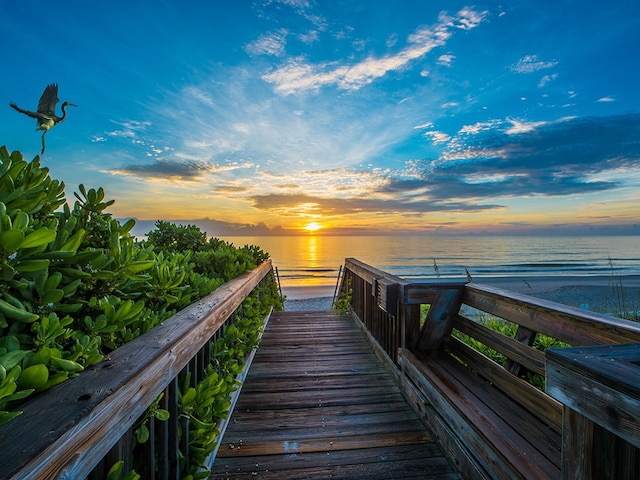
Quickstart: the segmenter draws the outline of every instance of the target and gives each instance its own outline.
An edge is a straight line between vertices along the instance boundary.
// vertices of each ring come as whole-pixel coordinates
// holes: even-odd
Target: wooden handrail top
[[[3,441],[0,450],[0,462],[3,478],[48,478],[71,479],[86,477],[95,465],[189,362],[195,352],[205,344],[248,295],[272,269],[271,260],[267,260],[255,269],[240,275],[147,332],[114,351],[101,362],[88,368],[78,377],[67,381],[24,405],[24,413],[0,427],[0,437]]]

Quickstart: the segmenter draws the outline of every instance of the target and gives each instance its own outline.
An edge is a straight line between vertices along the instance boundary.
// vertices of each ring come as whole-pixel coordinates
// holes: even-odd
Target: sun
[[[320,230],[322,227],[323,226],[316,222],[309,222],[303,229],[309,232],[314,232]]]

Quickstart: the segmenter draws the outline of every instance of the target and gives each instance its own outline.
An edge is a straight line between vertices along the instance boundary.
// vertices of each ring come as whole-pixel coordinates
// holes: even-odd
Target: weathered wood
[[[449,461],[455,468],[462,478],[489,480],[493,480],[491,475],[471,457],[460,436],[451,434],[451,429],[446,419],[441,416],[434,404],[424,400],[425,396],[412,381],[409,374],[404,374],[400,380],[400,388],[414,410],[428,427],[436,441]],[[399,362],[404,370],[404,364],[402,352],[399,356]]]
[[[465,287],[464,303],[496,316],[506,319],[530,329],[575,346],[640,342],[640,324],[610,316],[603,315],[553,302],[535,298],[490,286],[471,283]]]
[[[546,479],[557,478],[560,472],[560,435],[550,435],[538,420],[517,404],[504,396],[501,392],[475,376],[470,376],[467,369],[447,355],[436,354],[420,358],[404,350],[399,357],[410,378],[442,417],[446,419],[451,435],[459,435],[478,464],[478,469],[487,468],[493,478],[542,478]]]
[[[549,395],[533,386],[524,380],[514,375],[503,367],[492,361],[456,338],[451,338],[447,347],[455,357],[460,358],[469,368],[533,414],[541,421],[559,433],[561,432],[562,418],[562,405]]]
[[[545,357],[544,352],[540,351],[518,341],[501,334],[481,324],[472,321],[458,315],[454,320],[453,327],[463,333],[479,341],[485,345],[503,354],[515,363],[519,364],[536,373],[544,375],[545,371]]]
[[[564,349],[550,349],[547,353],[547,392],[566,405],[634,445],[640,448],[640,343],[627,345],[599,346]]]
[[[280,311],[272,316],[234,412],[213,466],[212,479],[241,478],[377,478],[459,478],[437,447],[416,415],[403,398],[396,383],[376,356],[353,317],[324,312],[316,321],[311,315]],[[290,363],[287,356],[293,354]]]
[[[427,314],[426,318],[415,347],[417,351],[426,351],[439,348],[451,333],[452,325],[460,307],[460,301],[463,292],[462,288],[454,288],[439,291]]]
[[[413,283],[405,285],[404,290],[405,290],[404,299],[405,303],[410,305],[431,304],[435,301],[440,292],[444,290],[462,290],[467,283],[466,281],[461,281],[456,280],[452,281],[433,281],[422,283]]]
[[[73,479],[86,477],[91,470],[133,423],[170,383],[253,289],[271,270],[271,262],[267,261],[251,272],[246,273],[225,284],[211,294],[181,311],[160,325],[116,350],[102,362],[85,370],[81,376],[68,381],[25,405],[23,414],[0,428],[0,462],[5,478],[36,479],[45,478]],[[12,431],[32,432],[30,435],[11,436]]]
[[[565,405],[565,438],[563,446],[563,478],[569,478],[569,471],[581,472],[584,478],[637,478],[640,474],[640,420],[638,416],[640,411],[640,344],[613,345],[549,350],[547,368],[547,391]]]
[[[525,355],[516,361],[516,360],[507,354],[507,360],[505,364],[505,368],[515,375],[520,376],[524,374],[527,370],[543,375],[544,375],[544,354],[536,349],[531,349],[527,351],[532,355]],[[534,344],[537,334],[538,333],[525,327],[519,326],[513,339],[518,343],[530,347]],[[530,368],[526,365],[530,357],[537,358],[535,357],[539,354],[538,360],[542,360],[541,370],[537,370]]]

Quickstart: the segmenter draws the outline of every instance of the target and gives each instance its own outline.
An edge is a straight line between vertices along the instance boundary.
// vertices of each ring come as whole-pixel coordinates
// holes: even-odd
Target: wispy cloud
[[[531,55],[527,55],[523,57],[514,64],[509,67],[514,72],[523,74],[532,73],[541,70],[551,68],[557,65],[558,62],[554,60],[548,61],[544,61],[539,59],[537,55],[533,54]]]
[[[378,57],[370,56],[360,62],[352,64],[335,62],[315,64],[308,63],[304,57],[300,56],[288,60],[286,64],[261,76],[265,81],[274,85],[275,91],[284,95],[298,94],[305,92],[316,92],[323,87],[333,85],[342,90],[357,90],[384,76],[388,73],[406,68],[410,63],[425,56],[435,48],[445,45],[456,29],[467,30],[477,27],[483,20],[487,13],[466,8],[451,17],[443,13],[435,25],[418,29],[408,38],[407,45],[396,54]]]
[[[438,58],[438,64],[443,65],[448,67],[452,65],[453,62],[456,57],[454,55],[450,54],[446,54],[439,57]]]
[[[558,79],[558,74],[553,74],[549,75],[544,75],[540,80],[537,87],[541,88],[545,87],[548,84],[554,80]]]
[[[251,55],[263,55],[280,56],[285,53],[286,41],[288,33],[286,29],[281,29],[277,31],[262,35],[256,40],[245,46],[245,51]]]

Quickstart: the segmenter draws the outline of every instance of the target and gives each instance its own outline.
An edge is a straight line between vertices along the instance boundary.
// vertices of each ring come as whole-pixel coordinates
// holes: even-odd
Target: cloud
[[[538,59],[537,55],[527,55],[519,59],[517,63],[510,66],[511,70],[517,73],[532,73],[540,70],[545,69],[551,68],[557,65],[558,61],[543,61]]]
[[[558,78],[558,74],[553,74],[551,75],[544,75],[541,79],[538,84],[538,87],[541,88],[545,86],[552,81],[557,79]]]
[[[478,26],[485,17],[486,12],[479,12],[466,8],[453,16],[441,15],[438,23],[430,27],[421,27],[409,36],[406,46],[396,54],[379,57],[370,56],[356,64],[328,62],[315,65],[308,63],[304,57],[300,56],[289,59],[286,64],[262,76],[263,80],[274,85],[275,91],[284,95],[299,94],[305,92],[316,92],[323,87],[333,85],[342,90],[357,90],[367,85],[393,71],[398,71],[405,68],[412,62],[423,57],[437,47],[445,45],[455,29],[469,30]]]
[[[437,63],[448,67],[452,65],[453,61],[456,57],[454,55],[448,54],[444,54],[446,55],[441,55],[438,59]]]
[[[107,132],[106,135],[113,137],[123,137],[133,139],[138,137],[140,133],[145,131],[152,125],[150,121],[144,121],[129,120],[125,121],[112,121],[121,128]]]
[[[615,99],[611,97],[607,96],[606,97],[602,97],[597,100],[597,102],[604,103],[615,102]]]
[[[280,235],[287,234],[288,231],[280,226],[270,227],[265,222],[260,222],[255,224],[247,223],[236,223],[206,218],[186,220],[185,219],[175,220],[171,219],[170,222],[178,225],[195,225],[210,237],[249,236]],[[132,231],[133,236],[142,237],[155,229],[156,220],[164,220],[159,218],[152,220],[143,220],[135,219],[136,223]]]
[[[445,143],[449,141],[451,137],[447,134],[443,132],[435,131],[428,131],[424,133],[424,136],[431,139],[435,145]]]
[[[382,188],[382,192],[405,192],[409,194],[421,189],[435,202],[447,202],[455,199],[464,200],[542,196],[562,197],[577,194],[585,194],[621,188],[627,179],[640,175],[640,154],[637,147],[637,140],[640,136],[640,114],[611,117],[564,118],[555,122],[522,122],[511,120],[496,124],[497,128],[490,130],[482,128],[464,128],[465,132],[476,134],[468,139],[452,138],[448,149],[436,160],[414,160],[404,173]]]
[[[164,159],[155,159],[154,162],[147,164],[132,164],[110,170],[112,174],[133,176],[145,179],[160,179],[173,180],[177,179],[186,180],[197,180],[205,174],[214,170],[213,166],[205,162],[192,161],[186,162],[177,162]]]
[[[493,205],[473,204],[466,202],[451,201],[443,202],[424,199],[405,201],[392,198],[329,198],[304,194],[268,194],[252,196],[255,208],[277,213],[285,213],[291,215],[321,215],[325,218],[344,215],[351,215],[363,213],[384,213],[388,214],[401,213],[422,213],[448,211],[476,211],[499,208],[499,205]]]
[[[280,29],[280,30],[263,35],[254,41],[245,46],[245,51],[251,55],[263,55],[280,56],[285,53],[286,39],[288,32],[284,29]]]
[[[548,123],[549,122],[544,121],[532,122],[522,121],[514,119],[508,119],[508,121],[512,126],[504,131],[510,135],[515,135],[524,133],[531,132]]]

